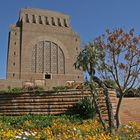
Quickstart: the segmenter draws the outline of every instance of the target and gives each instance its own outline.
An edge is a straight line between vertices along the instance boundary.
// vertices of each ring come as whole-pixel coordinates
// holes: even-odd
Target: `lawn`
[[[121,127],[115,135],[111,135],[108,133],[104,132],[103,128],[102,127],[97,118],[93,119],[89,119],[83,120],[81,117],[77,116],[65,116],[67,115],[59,116],[54,116],[34,115],[27,115],[23,116],[0,116],[0,140],[18,140],[22,139],[29,140],[116,140],[123,139],[132,140],[139,139],[140,135],[140,125],[134,122],[130,122],[126,125],[121,126]]]

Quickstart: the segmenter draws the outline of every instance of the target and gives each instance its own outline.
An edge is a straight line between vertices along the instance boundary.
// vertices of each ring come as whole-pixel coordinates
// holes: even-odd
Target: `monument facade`
[[[8,49],[7,68],[6,79],[5,84],[13,86],[12,83],[18,83],[13,85],[21,86],[25,82],[31,82],[38,85],[41,85],[49,89],[50,87],[57,86],[65,85],[67,81],[75,81],[79,82],[83,81],[83,72],[76,70],[73,65],[80,50],[80,38],[78,34],[72,31],[70,24],[70,19],[67,15],[53,11],[38,9],[27,8],[23,8],[20,12],[19,18],[16,24],[10,26],[9,36]]]

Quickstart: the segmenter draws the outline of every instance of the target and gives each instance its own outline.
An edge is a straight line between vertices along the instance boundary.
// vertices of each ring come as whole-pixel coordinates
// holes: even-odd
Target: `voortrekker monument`
[[[19,18],[16,24],[10,26],[8,46],[7,69],[6,76],[6,80],[0,80],[0,88],[7,88],[8,86],[13,87],[22,87],[26,82],[31,83],[35,85],[39,85],[44,87],[47,89],[54,86],[58,86],[65,85],[67,81],[76,81],[78,82],[83,81],[83,72],[76,70],[73,65],[80,50],[80,38],[78,34],[72,31],[70,24],[70,20],[68,16],[64,14],[52,11],[47,10],[27,8],[24,8],[20,10]]]

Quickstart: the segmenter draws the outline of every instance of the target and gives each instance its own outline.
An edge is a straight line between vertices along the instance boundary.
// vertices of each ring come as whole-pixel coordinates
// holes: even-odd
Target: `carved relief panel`
[[[58,52],[58,59],[59,57],[58,62],[58,73],[60,74],[64,74],[65,72],[64,66],[65,68],[64,64],[65,66],[64,53],[63,52],[59,47]]]
[[[37,45],[37,51],[36,64],[36,72],[40,73],[43,72],[44,62],[43,64],[44,59],[43,50],[44,52],[43,42],[39,42]]]
[[[36,72],[36,59],[37,49],[37,45],[35,45],[32,49],[31,62],[31,70],[32,72]]]
[[[51,44],[51,60],[52,70],[51,68],[52,72],[52,73],[56,74],[58,70],[57,71],[58,67],[58,61],[57,63],[58,59],[58,51],[57,53],[58,46],[56,44],[52,43]]]
[[[45,73],[60,74],[64,74],[65,72],[65,61],[64,54],[60,47],[56,44],[52,42],[48,41],[42,41],[38,43],[32,48],[31,63],[31,71],[35,73]]]
[[[44,71],[48,73],[51,73],[51,42],[45,41],[44,44]]]

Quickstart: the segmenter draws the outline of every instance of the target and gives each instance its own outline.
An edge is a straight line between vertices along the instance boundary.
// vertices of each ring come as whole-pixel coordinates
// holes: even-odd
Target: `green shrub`
[[[131,89],[131,90],[127,92],[124,96],[125,97],[140,97],[140,91],[139,91],[135,89]]]
[[[8,86],[8,89],[2,90],[1,89],[0,93],[21,93],[23,90],[24,89],[16,87],[14,88],[9,88]]]
[[[39,86],[25,86],[21,89],[24,91],[43,91],[44,90],[43,87]]]
[[[44,87],[36,86],[28,86],[26,87],[19,88],[17,87],[13,88],[9,87],[8,88],[7,90],[1,90],[0,93],[18,93],[32,91],[37,91],[37,92],[45,90],[42,88]]]
[[[130,89],[130,90],[126,92],[128,93],[125,93],[124,97],[140,97],[140,90],[138,89]],[[120,97],[118,90],[117,92],[117,97]]]
[[[23,91],[22,88],[18,88],[17,87],[10,89],[9,92],[14,93],[18,93]]]
[[[52,90],[57,91],[67,91],[68,89],[68,87],[66,86],[57,86],[52,88],[54,89]]]
[[[84,97],[83,99],[78,102],[77,106],[80,111],[80,116],[86,119],[95,117],[96,113],[96,110],[93,103],[93,98],[91,97]]]

